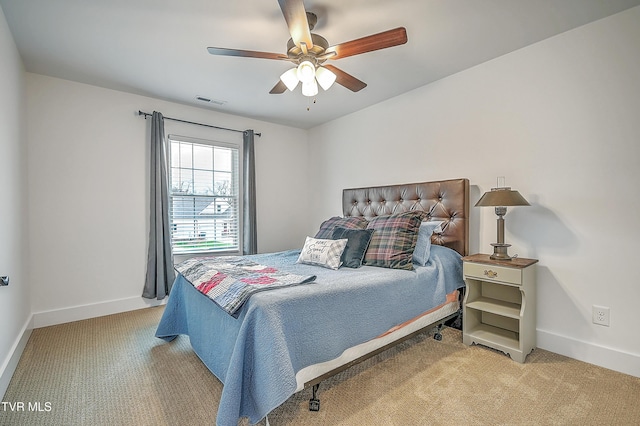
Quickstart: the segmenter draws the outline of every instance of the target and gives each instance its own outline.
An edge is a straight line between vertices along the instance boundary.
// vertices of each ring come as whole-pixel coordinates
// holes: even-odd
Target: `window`
[[[170,222],[172,246],[174,254],[183,254],[222,251],[240,251],[239,213],[240,209],[239,184],[239,148],[233,145],[192,139],[170,135]]]

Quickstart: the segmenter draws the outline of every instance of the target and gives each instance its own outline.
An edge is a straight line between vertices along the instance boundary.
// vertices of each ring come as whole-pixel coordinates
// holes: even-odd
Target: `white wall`
[[[621,371],[640,376],[640,342],[638,338],[640,287],[635,271],[640,233],[638,184],[640,176],[640,6],[552,38],[319,127],[310,130],[310,173],[317,177],[312,191],[319,197],[312,209],[314,223],[340,211],[341,188],[464,177],[470,178],[474,205],[481,193],[495,186],[496,176],[506,176],[507,182],[531,202],[532,207],[513,207],[506,216],[507,242],[513,244],[509,253],[540,259],[538,268],[537,329],[539,347]],[[491,252],[496,236],[496,217],[491,209],[476,208],[472,210],[471,251]],[[593,304],[611,307],[611,327],[592,325],[591,312]]]
[[[34,320],[35,327],[144,307],[151,303],[141,296],[145,275],[148,229],[148,121],[134,114],[139,110],[150,112],[158,110],[166,116],[243,130],[251,128],[263,135],[256,138],[256,170],[258,230],[258,247],[260,251],[272,251],[298,247],[304,239],[307,176],[303,159],[307,157],[307,135],[305,131],[63,80],[27,73],[29,193],[30,259]],[[226,132],[165,120],[165,133],[241,143],[242,133]],[[290,202],[291,194],[301,197],[300,210],[282,213],[282,204]]]
[[[0,7],[0,208],[0,276],[10,276],[10,286],[0,288],[0,387],[0,399],[5,392],[17,363],[19,356],[30,333],[29,281],[26,267],[27,237],[27,222],[24,215],[27,208],[26,158],[25,109],[24,97],[25,93],[24,71],[22,63],[11,35],[3,12]]]

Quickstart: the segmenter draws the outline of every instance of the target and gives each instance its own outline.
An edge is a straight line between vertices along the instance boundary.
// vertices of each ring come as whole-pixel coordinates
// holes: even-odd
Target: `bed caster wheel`
[[[317,399],[312,398],[309,402],[309,411],[314,411],[316,412],[320,410],[320,401]]]
[[[434,339],[438,341],[441,341],[443,338],[442,334],[438,332],[439,333],[434,334]]]
[[[309,401],[309,411],[315,411],[315,412],[319,411],[320,407],[320,401],[317,397],[317,392],[319,388],[319,383],[314,385],[313,384],[312,392],[312,396],[310,400]]]

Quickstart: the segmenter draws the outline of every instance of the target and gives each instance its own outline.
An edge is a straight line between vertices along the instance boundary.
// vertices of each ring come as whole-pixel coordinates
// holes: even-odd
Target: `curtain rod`
[[[164,117],[164,119],[185,123],[190,124],[213,128],[217,129],[243,133],[243,131],[241,130],[227,128],[206,124],[189,121],[168,117]],[[137,115],[141,116],[143,115],[145,119],[149,116],[153,115],[150,113],[144,112],[139,110]],[[254,131],[254,135],[261,137],[261,133],[255,133]]]

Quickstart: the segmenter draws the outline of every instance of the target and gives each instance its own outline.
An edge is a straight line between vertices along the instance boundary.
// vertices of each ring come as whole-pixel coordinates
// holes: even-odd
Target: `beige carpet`
[[[320,389],[321,410],[317,412],[308,412],[309,389],[296,394],[269,415],[270,425],[636,425],[640,425],[640,379],[601,368],[538,349],[529,356],[525,364],[515,363],[503,354],[484,347],[462,345],[460,331],[447,328],[440,342],[424,334],[323,382]],[[181,336],[170,344],[155,338],[154,332],[162,312],[162,307],[147,309],[34,330],[0,407],[0,425],[213,425],[222,385],[204,366],[192,351],[187,337]],[[21,401],[25,410],[15,410]]]

